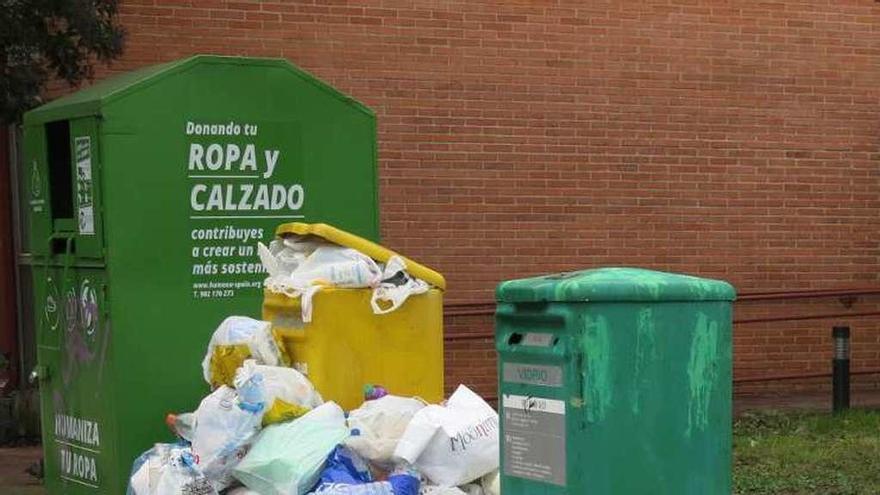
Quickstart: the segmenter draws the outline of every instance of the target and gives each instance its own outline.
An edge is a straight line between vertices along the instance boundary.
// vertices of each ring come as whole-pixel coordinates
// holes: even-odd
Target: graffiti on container
[[[708,425],[710,400],[718,378],[718,322],[709,320],[705,313],[699,312],[690,351],[690,356],[687,371],[689,387],[688,424],[686,434],[689,438],[694,430],[704,431]]]
[[[67,330],[62,352],[62,379],[65,386],[74,383],[81,369],[92,366],[99,360],[102,369],[110,332],[109,327],[109,322],[105,321],[102,330],[99,315],[100,311],[94,282],[87,278],[83,278],[78,291],[72,288],[68,290],[65,301]],[[100,390],[100,381],[103,370],[99,370],[96,392]],[[100,354],[95,343],[101,339]]]
[[[82,330],[88,337],[93,338],[96,332],[98,317],[98,308],[96,292],[90,280],[86,278],[82,282],[79,301],[80,319],[80,326]]]
[[[49,278],[47,281],[47,293],[44,311],[45,318],[50,330],[54,331],[57,330],[60,324],[60,315],[59,306],[61,303],[58,289],[53,279]]]
[[[74,288],[69,288],[65,294],[65,313],[66,329],[68,333],[73,333],[76,328],[77,322],[77,314],[78,306],[76,294]]]

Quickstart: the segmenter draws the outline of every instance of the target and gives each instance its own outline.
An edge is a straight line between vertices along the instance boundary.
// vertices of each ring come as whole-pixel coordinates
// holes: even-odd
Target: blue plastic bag
[[[374,481],[366,463],[360,456],[343,446],[337,446],[329,457],[321,474],[319,482],[311,493],[323,495],[418,495],[420,483],[416,473],[410,469],[398,469],[385,481]]]
[[[313,491],[317,492],[328,487],[340,484],[345,485],[361,484],[373,481],[372,476],[367,465],[360,456],[352,452],[346,447],[339,445],[333,451],[328,458],[326,463],[320,475],[319,482]]]

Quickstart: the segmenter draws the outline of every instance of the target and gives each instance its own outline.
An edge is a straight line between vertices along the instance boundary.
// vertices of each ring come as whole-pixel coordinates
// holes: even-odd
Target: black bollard
[[[847,326],[835,326],[833,329],[834,351],[833,364],[833,412],[837,413],[848,410],[850,406],[850,328]]]

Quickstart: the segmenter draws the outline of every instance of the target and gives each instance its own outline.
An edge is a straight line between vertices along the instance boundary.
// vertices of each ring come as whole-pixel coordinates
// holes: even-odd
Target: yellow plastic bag
[[[312,409],[296,404],[292,404],[276,397],[262,418],[262,426],[293,420],[304,415]]]
[[[225,319],[214,332],[208,346],[207,351],[202,363],[204,380],[214,389],[222,385],[232,386],[236,370],[248,359],[254,359],[260,364],[276,366],[282,363],[281,353],[272,332],[270,322],[239,316],[232,316]]]
[[[216,388],[222,385],[231,385],[234,379],[236,370],[241,366],[244,361],[252,357],[251,351],[247,344],[237,344],[233,345],[218,345],[213,348],[210,360],[210,384],[212,388]]]

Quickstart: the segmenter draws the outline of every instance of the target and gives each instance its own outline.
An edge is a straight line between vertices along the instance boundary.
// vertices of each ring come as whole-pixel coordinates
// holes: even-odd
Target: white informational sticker
[[[565,423],[566,405],[564,401],[537,397],[530,397],[504,394],[502,400],[504,475],[548,483],[564,487],[567,483],[566,454],[566,427]]]
[[[74,142],[76,166],[76,191],[78,234],[83,235],[95,235],[95,226],[93,193],[91,141],[89,136],[76,137]]]

